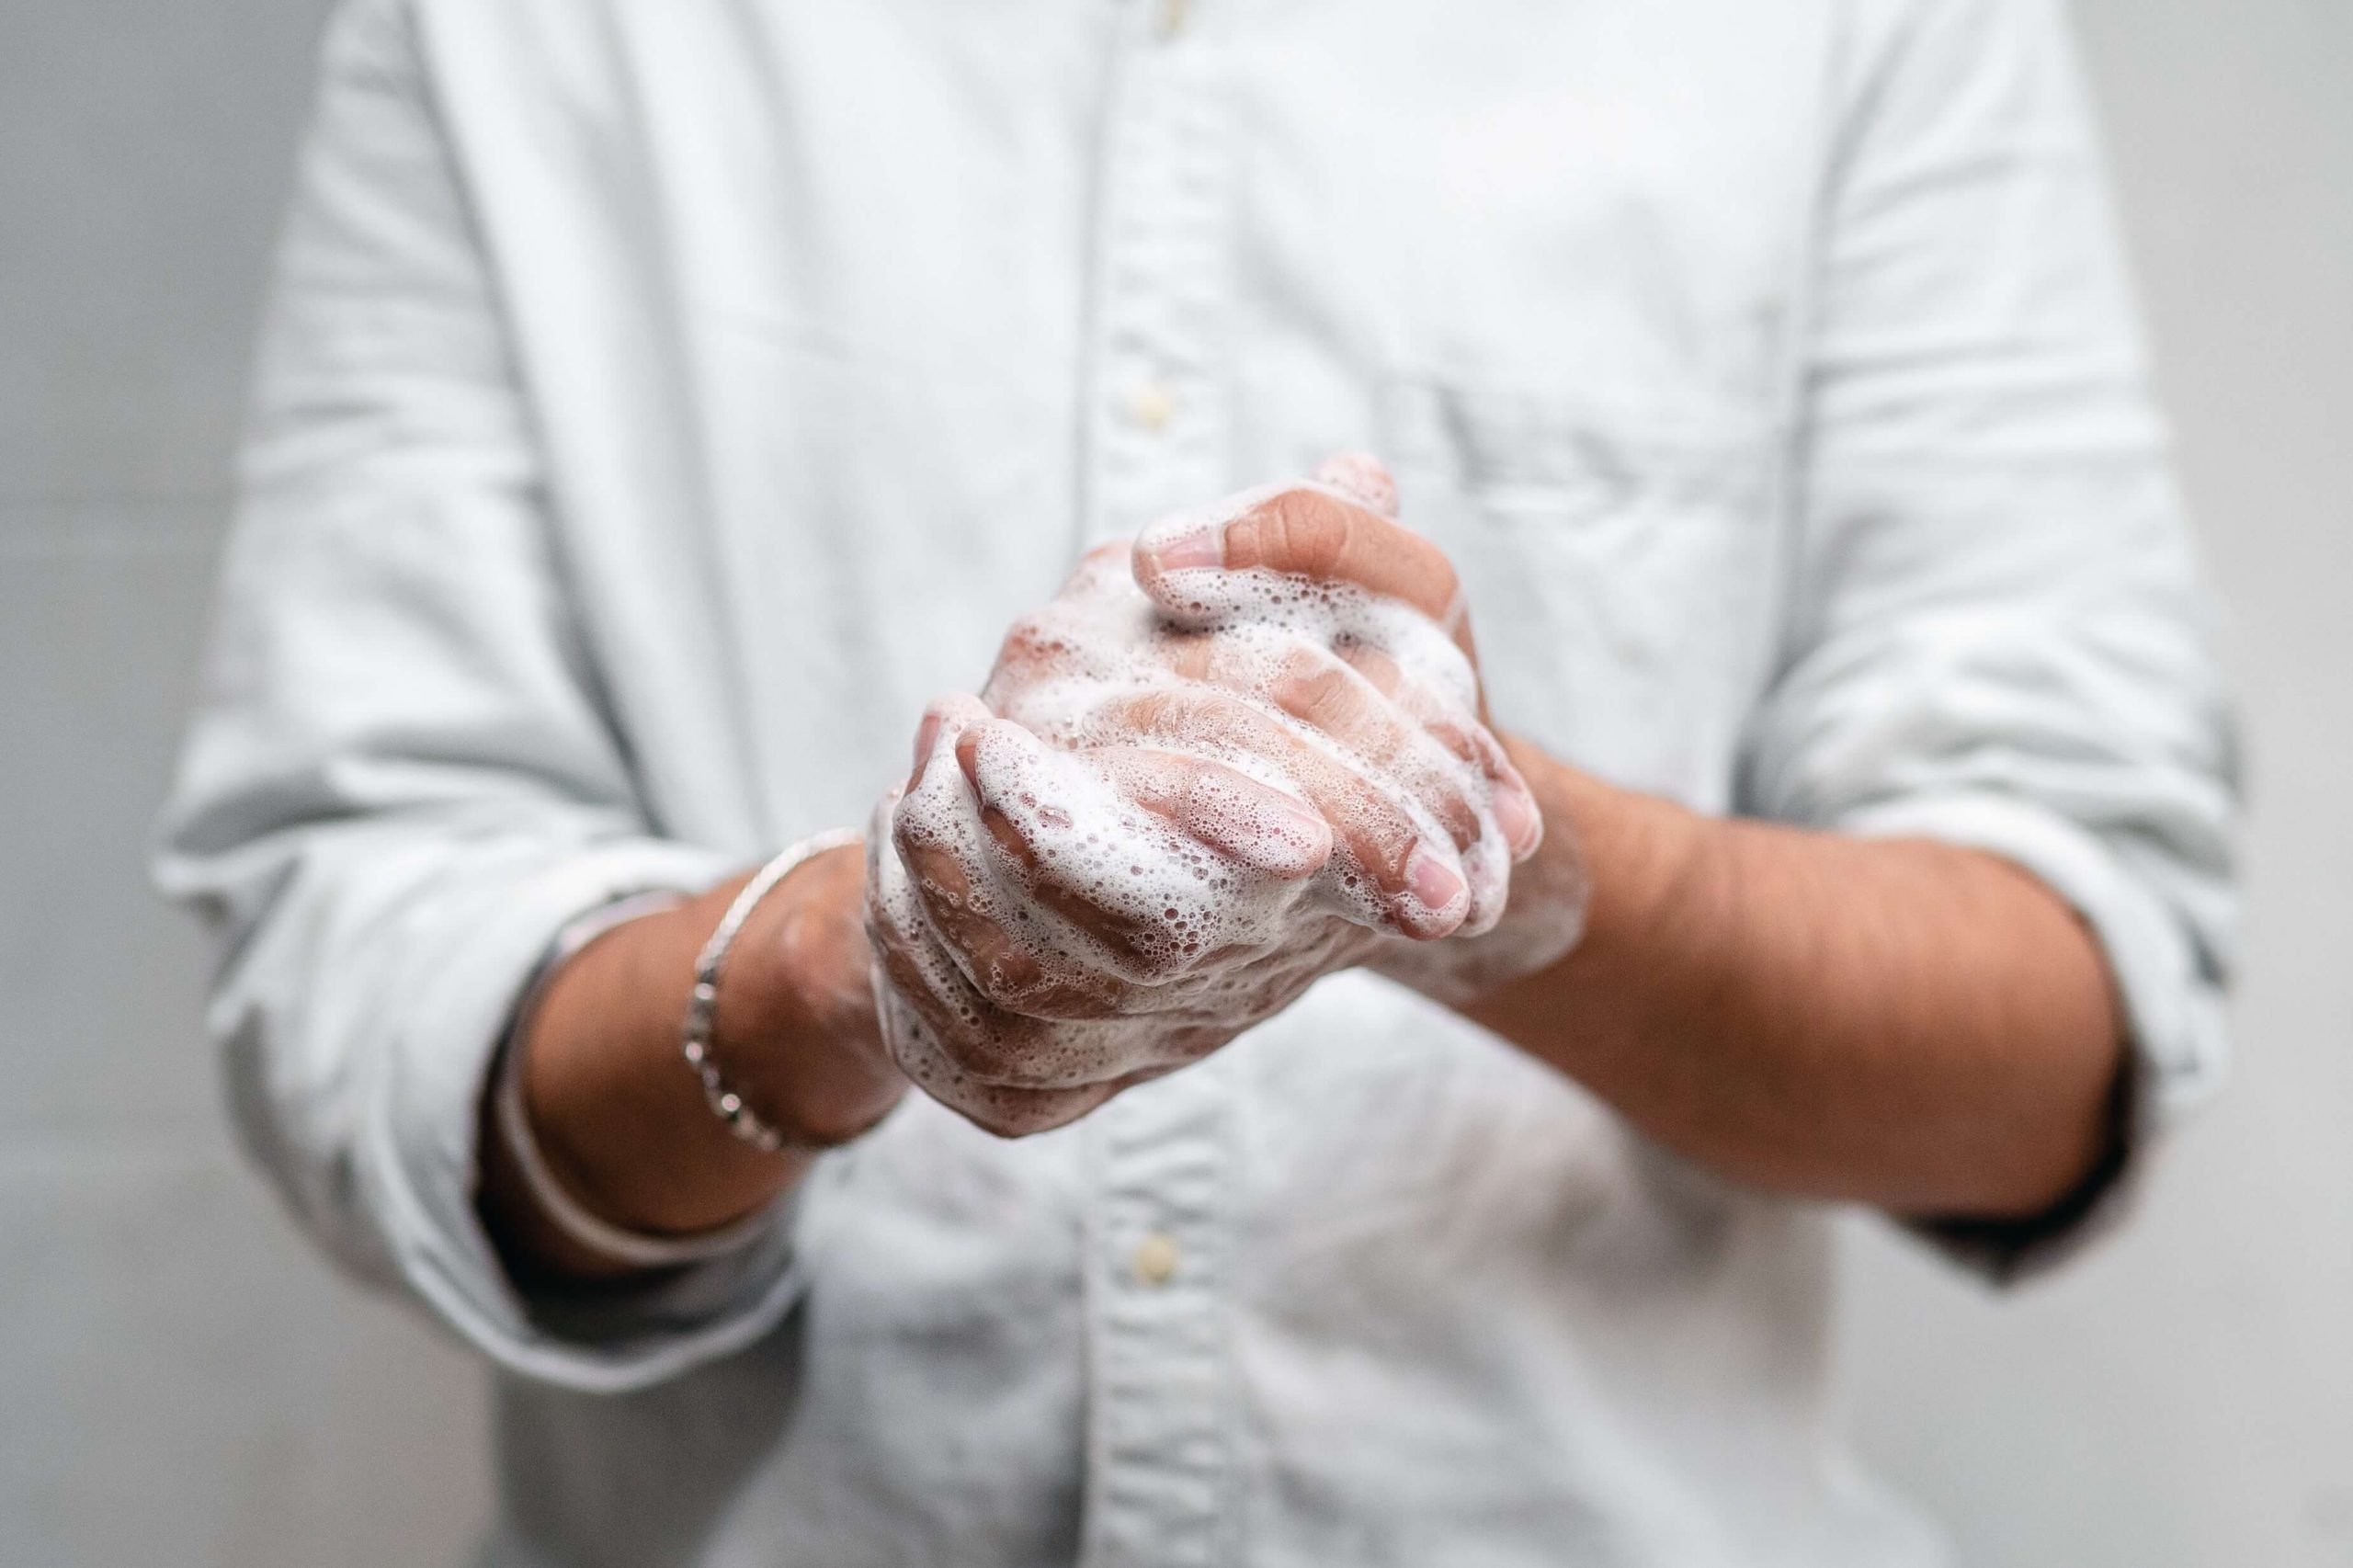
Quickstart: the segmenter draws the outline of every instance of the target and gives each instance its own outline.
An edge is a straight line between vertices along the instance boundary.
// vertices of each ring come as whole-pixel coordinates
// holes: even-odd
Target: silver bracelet
[[[743,1141],[770,1153],[783,1151],[819,1152],[835,1145],[794,1129],[779,1127],[756,1113],[726,1082],[710,1055],[722,969],[739,933],[757,904],[790,873],[814,856],[863,841],[858,830],[837,829],[813,835],[788,848],[763,867],[739,892],[700,952],[681,1039],[682,1054],[699,1078],[711,1110]]]
[[[676,1268],[733,1254],[774,1224],[773,1216],[765,1210],[715,1231],[686,1236],[659,1235],[624,1229],[594,1214],[566,1188],[551,1168],[531,1127],[524,1092],[524,1048],[531,1020],[549,980],[563,964],[598,937],[629,921],[682,904],[686,896],[667,890],[633,894],[577,918],[563,929],[517,1015],[497,1062],[492,1098],[496,1128],[536,1208],[570,1242],[593,1255],[634,1269]]]

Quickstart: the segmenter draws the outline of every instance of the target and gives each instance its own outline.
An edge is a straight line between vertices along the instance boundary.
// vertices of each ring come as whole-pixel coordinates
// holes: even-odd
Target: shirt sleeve
[[[1853,11],[1871,21],[1851,38],[1826,180],[1803,382],[1789,645],[1752,735],[1744,802],[1759,814],[1859,834],[1932,836],[2006,856],[2071,903],[2105,949],[2133,1047],[2114,1150],[2087,1187],[2037,1222],[1922,1227],[1958,1256],[2000,1278],[2054,1259],[2109,1214],[2148,1137],[2213,1088],[2225,1064],[2222,1000],[2234,922],[2233,831],[2237,795],[2234,733],[2209,648],[2209,611],[2170,470],[2080,75],[2058,0],[1924,0]]]
[[[633,890],[707,887],[730,869],[730,856],[662,838],[651,826],[563,589],[531,427],[404,6],[363,0],[340,12],[325,49],[322,96],[282,246],[203,689],[162,827],[158,882],[200,913],[222,953],[209,1012],[242,1137],[316,1239],[360,1276],[405,1290],[506,1367],[585,1389],[647,1383],[747,1343],[788,1311],[795,1289],[787,1238],[589,1304],[518,1293],[474,1213],[478,1112],[493,1052],[531,974],[573,917]]]

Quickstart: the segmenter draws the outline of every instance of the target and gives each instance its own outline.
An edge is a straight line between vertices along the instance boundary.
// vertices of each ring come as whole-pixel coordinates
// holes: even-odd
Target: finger
[[[1068,940],[1018,892],[1036,858],[1002,817],[992,823],[973,790],[968,756],[982,734],[1001,734],[1035,744],[1019,727],[972,713],[984,711],[966,698],[937,703],[926,724],[933,735],[932,751],[913,786],[890,812],[889,835],[925,924],[949,949],[975,987],[1000,1006],[1031,1016],[1056,1017],[1101,1017],[1114,1009],[1110,978],[1095,973],[1067,951]],[[1132,946],[1137,934],[1114,928],[1108,919],[1087,933],[1107,945]]]
[[[1022,616],[1013,623],[1001,645],[983,693],[994,708],[1000,707],[999,695],[1010,686],[1033,683],[1078,668],[1081,655],[1068,630],[1049,613],[1041,611]]]
[[[1398,707],[1451,755],[1492,778],[1506,760],[1499,746],[1477,722],[1465,722],[1440,695],[1430,691],[1406,676],[1402,666],[1386,651],[1361,642],[1346,641],[1334,650],[1335,657],[1348,665],[1381,695]]]
[[[1035,1018],[1080,1019],[1110,1017],[1118,1011],[1117,982],[1108,976],[1093,975],[1064,954],[1051,953],[1056,933],[1038,930],[1036,916],[1017,899],[976,897],[970,873],[958,857],[934,845],[902,847],[900,852],[929,931],[947,948],[975,989],[997,1007]],[[1094,910],[1055,911],[1074,924],[1098,919]],[[1120,933],[1089,931],[1098,941],[1132,943]]]
[[[922,1091],[988,1132],[1006,1138],[1026,1137],[1073,1122],[1109,1099],[1127,1085],[1118,1082],[1056,1088],[1034,1088],[988,1083],[961,1069],[944,1047],[930,1020],[895,983],[877,988],[886,1042],[899,1066]]]
[[[1182,679],[1196,680],[1205,679],[1216,651],[1218,632],[1172,628],[1162,632],[1155,640],[1155,651],[1164,667]]]
[[[1222,922],[1203,902],[1202,878],[1213,870],[1198,850],[1216,850],[1234,871],[1302,881],[1327,862],[1333,846],[1329,825],[1293,798],[1211,760],[1147,752],[1095,749],[1077,756],[1050,750],[1017,727],[993,721],[966,730],[956,747],[961,770],[980,807],[982,824],[1022,896],[1058,916],[1097,946],[1121,977],[1141,984],[1156,984],[1197,963]],[[1051,930],[1027,925],[1019,934],[1033,944],[1053,942]]]
[[[1067,839],[1083,817],[1095,824],[1097,838],[1117,814],[1113,790],[1068,756],[1049,752],[1021,726],[995,722],[970,728],[958,738],[954,754],[988,838],[1020,891],[1109,951],[1128,974],[1146,978],[1165,969],[1166,933],[1156,922],[1140,918],[1089,893],[1090,879],[1072,876],[1064,865],[1071,846],[1049,839]]]
[[[1149,1033],[1128,1020],[1053,1022],[1000,1010],[968,986],[960,969],[918,930],[909,937],[893,930],[888,911],[869,915],[877,931],[878,999],[886,995],[899,1003],[901,1029],[888,1038],[894,1056],[906,1067],[915,1059],[927,1060],[926,1085],[939,1094],[943,1078],[965,1088],[984,1086],[1065,1096],[1061,1103],[1076,1109],[1090,1108],[1117,1089],[1196,1059],[1225,1037],[1203,1041],[1169,1038],[1185,1032],[1149,1025]]]
[[[995,711],[1011,717],[1002,699],[1062,675],[1102,674],[1103,661],[1129,659],[1148,643],[1159,619],[1134,584],[1130,563],[1131,544],[1112,540],[1086,551],[1051,601],[1015,621],[1002,644],[983,694]]]
[[[913,749],[912,770],[905,789],[912,791],[919,788],[942,751],[942,742],[951,742],[970,725],[992,717],[989,708],[978,699],[965,693],[951,693],[935,699],[927,708],[919,724]]]
[[[1352,586],[1408,604],[1445,629],[1467,653],[1471,651],[1459,581],[1443,551],[1403,525],[1324,488],[1301,483],[1256,493],[1209,512],[1183,514],[1148,527],[1136,540],[1132,567],[1136,582],[1164,612],[1184,621],[1196,599],[1198,574],[1207,571],[1240,572],[1256,569]]]
[[[1356,773],[1301,740],[1272,718],[1232,696],[1204,687],[1185,687],[1117,699],[1097,715],[1097,730],[1129,744],[1252,759],[1279,770],[1331,827],[1354,867],[1372,884],[1369,890],[1350,887],[1351,877],[1342,877],[1343,887],[1364,897],[1370,912],[1387,915],[1406,934],[1425,940],[1448,935],[1460,926],[1469,907],[1468,888],[1453,849],[1442,834],[1427,836],[1410,814]]]
[[[1294,646],[1287,652],[1280,673],[1265,686],[1264,698],[1299,722],[1326,735],[1361,763],[1369,777],[1406,792],[1427,817],[1445,827],[1471,892],[1461,932],[1476,935],[1500,919],[1508,888],[1508,868],[1529,826],[1509,790],[1486,776],[1478,762],[1484,728],[1454,723],[1445,703],[1401,677],[1387,696],[1348,664],[1315,646]],[[1426,726],[1400,699],[1426,700],[1432,711]],[[1442,735],[1459,736],[1457,748],[1449,748]]]
[[[1080,1037],[1071,1031],[1101,1028],[1096,1024],[1043,1018],[1003,1007],[976,986],[959,956],[930,926],[916,887],[897,858],[886,850],[870,854],[867,926],[881,976],[924,1021],[936,1045],[966,1074],[982,1080],[1035,1086],[1060,1086],[1094,1082],[1114,1075],[1103,1063],[1066,1048]]]
[[[1516,861],[1527,859],[1540,844],[1543,832],[1542,818],[1531,789],[1486,723],[1466,718],[1439,694],[1407,676],[1400,665],[1382,650],[1358,642],[1338,648],[1336,655],[1407,714],[1423,731],[1455,756],[1478,768],[1492,783],[1490,804]]]
[[[1386,518],[1395,519],[1400,516],[1399,496],[1396,482],[1384,463],[1370,453],[1353,451],[1335,454],[1319,465],[1313,477],[1315,482],[1336,491]]]
[[[1288,795],[1216,761],[1135,747],[1105,755],[1104,763],[1115,786],[1131,800],[1165,819],[1188,835],[1245,867],[1283,881],[1302,881],[1321,869],[1333,854],[1334,839],[1330,824]]]
[[[1259,660],[1244,652],[1230,671],[1212,665],[1213,683],[1255,691],[1263,700],[1329,739],[1379,777],[1397,780],[1448,831],[1458,851],[1475,841],[1481,831],[1477,804],[1470,788],[1472,782],[1451,759],[1475,763],[1475,758],[1450,752],[1446,743],[1340,657],[1312,645],[1297,644],[1284,651],[1280,664],[1268,675]],[[1476,748],[1464,736],[1461,744],[1475,755]]]

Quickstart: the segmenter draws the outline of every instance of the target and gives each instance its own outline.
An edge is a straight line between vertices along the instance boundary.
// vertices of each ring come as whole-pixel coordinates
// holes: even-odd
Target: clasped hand
[[[1289,1005],[1320,976],[1409,945],[1444,945],[1490,930],[1504,913],[1514,863],[1534,853],[1543,831],[1535,801],[1487,724],[1472,642],[1453,570],[1438,548],[1396,524],[1394,485],[1369,458],[1330,462],[1313,482],[1253,491],[1089,554],[1052,602],[1014,626],[981,695],[943,698],[923,718],[910,778],[880,803],[869,839],[868,921],[877,960],[876,997],[891,1051],[913,1082],[983,1127],[1008,1136],[1074,1121],[1125,1088],[1197,1060]]]

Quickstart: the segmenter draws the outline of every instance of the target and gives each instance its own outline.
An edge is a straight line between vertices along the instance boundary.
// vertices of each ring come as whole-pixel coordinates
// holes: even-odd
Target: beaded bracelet
[[[742,888],[700,952],[681,1038],[682,1053],[701,1082],[709,1107],[741,1140],[767,1152],[820,1152],[837,1144],[773,1122],[756,1113],[726,1082],[710,1054],[722,970],[734,941],[756,907],[791,872],[814,856],[860,842],[862,836],[857,830],[838,829],[815,835],[788,848],[767,864]]]

